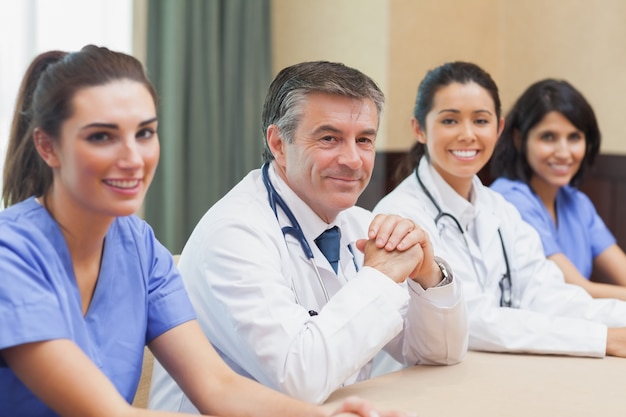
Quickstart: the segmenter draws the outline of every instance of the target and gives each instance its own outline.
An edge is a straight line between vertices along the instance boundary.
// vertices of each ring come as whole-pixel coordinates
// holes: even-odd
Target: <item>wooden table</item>
[[[561,417],[583,416],[588,417],[626,416],[626,359],[611,357],[600,359],[554,356],[528,355],[469,352],[462,363],[452,366],[416,366],[342,388],[333,393],[326,403],[330,407],[349,395],[356,395],[371,401],[381,409],[393,409],[416,412],[419,417],[469,417],[473,416],[490,417],[540,416]]]

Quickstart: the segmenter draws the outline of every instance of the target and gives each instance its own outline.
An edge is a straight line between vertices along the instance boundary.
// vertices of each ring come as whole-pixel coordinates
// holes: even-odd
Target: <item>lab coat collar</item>
[[[425,157],[420,161],[420,177],[443,210],[451,214],[456,217],[463,228],[467,231],[469,227],[475,220],[479,213],[478,206],[476,203],[477,191],[482,185],[477,177],[474,178],[472,188],[470,192],[470,202],[458,194],[441,176]]]
[[[465,230],[469,232],[470,239],[466,240],[468,253],[474,259],[473,263],[477,269],[476,278],[484,286],[483,278],[489,275],[484,262],[485,256],[491,256],[484,252],[482,248],[501,247],[499,240],[498,229],[500,225],[499,215],[493,212],[492,198],[488,193],[492,191],[483,185],[479,178],[475,175],[472,181],[472,196],[473,204],[464,199],[454,191],[436,171],[426,159],[422,158],[418,167],[420,178],[443,212],[453,215]],[[436,215],[436,210],[433,206],[433,214]]]
[[[274,164],[270,164],[269,175],[273,185],[278,193],[283,199],[299,223],[307,240],[312,247],[315,246],[314,239],[327,229],[336,225],[342,230],[342,212],[338,215],[334,222],[328,224],[319,217],[283,180],[275,171]]]

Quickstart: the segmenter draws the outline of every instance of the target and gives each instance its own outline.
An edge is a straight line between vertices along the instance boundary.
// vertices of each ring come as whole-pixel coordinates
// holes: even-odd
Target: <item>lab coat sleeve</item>
[[[478,350],[539,353],[597,357],[604,357],[606,348],[607,326],[624,326],[626,322],[626,303],[615,300],[591,298],[582,288],[564,283],[562,273],[555,264],[544,257],[540,239],[537,233],[530,225],[523,221],[515,208],[507,203],[500,210],[507,215],[502,223],[505,242],[511,249],[510,261],[514,278],[514,296],[518,308],[500,308],[496,299],[500,294],[493,291],[482,292],[475,281],[465,287],[470,313],[470,348]]]
[[[295,299],[290,274],[296,273],[291,256],[298,256],[287,251],[284,238],[271,212],[267,216],[257,213],[232,218],[230,214],[203,219],[196,228],[182,254],[179,266],[200,323],[209,339],[233,367],[244,371],[259,382],[303,400],[320,403],[365,365],[403,328],[404,320],[402,312],[409,299],[406,289],[372,268],[361,268],[356,277],[347,282],[313,318]]]
[[[409,279],[407,283],[410,299],[404,321],[404,330],[387,345],[385,350],[404,366],[410,366],[418,364],[439,365],[445,365],[456,364],[462,360],[468,348],[468,320],[466,304],[463,298],[462,286],[458,278],[454,277],[452,283],[442,287],[435,287],[424,290],[420,285]]]

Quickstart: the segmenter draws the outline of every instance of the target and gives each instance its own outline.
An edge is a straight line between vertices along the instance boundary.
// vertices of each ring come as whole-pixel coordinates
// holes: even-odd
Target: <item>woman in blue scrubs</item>
[[[133,409],[130,404],[137,388],[146,344],[202,413],[218,415],[299,416],[328,416],[327,410],[286,397],[232,372],[214,351],[200,329],[171,255],[156,239],[150,227],[133,214],[140,208],[157,166],[160,151],[157,133],[156,95],[139,62],[131,56],[88,45],[76,53],[53,51],[36,56],[26,73],[18,97],[5,164],[3,198],[6,209],[0,212],[0,416],[103,416],[158,415],[153,411]],[[377,412],[367,403],[353,398],[332,413],[351,412],[365,417]]]
[[[497,179],[491,186],[517,207],[525,221],[531,224],[540,234],[545,255],[559,266],[567,282],[581,286],[595,298],[619,298],[626,301],[626,256],[598,214],[593,204],[588,197],[576,188],[581,182],[587,169],[591,167],[599,150],[601,137],[594,111],[582,94],[565,80],[545,79],[530,86],[519,98],[506,118],[505,128],[496,146],[491,164],[492,172]],[[614,285],[589,281],[593,271]]]

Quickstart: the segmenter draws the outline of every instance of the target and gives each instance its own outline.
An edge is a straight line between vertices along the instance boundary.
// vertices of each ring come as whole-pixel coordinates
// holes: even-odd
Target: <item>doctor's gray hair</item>
[[[269,162],[274,159],[266,140],[267,130],[270,125],[276,125],[283,139],[288,143],[292,143],[294,133],[302,117],[302,110],[309,94],[318,93],[348,97],[363,100],[369,99],[373,101],[380,117],[384,102],[384,95],[378,86],[371,78],[359,71],[343,64],[324,61],[313,61],[300,63],[287,67],[280,71],[270,85],[265,101],[262,116],[265,147],[263,157],[263,162]]]

